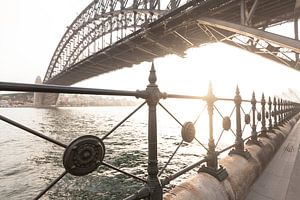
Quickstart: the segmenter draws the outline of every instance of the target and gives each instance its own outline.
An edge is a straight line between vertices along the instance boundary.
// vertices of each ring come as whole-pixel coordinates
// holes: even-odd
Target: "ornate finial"
[[[255,92],[253,90],[251,102],[252,104],[256,104]]]
[[[271,105],[272,105],[272,101],[270,95],[269,98],[268,104]]]
[[[213,93],[212,83],[210,79],[208,87],[208,96],[212,95]]]
[[[240,105],[242,101],[242,99],[240,95],[240,91],[238,85],[237,85],[235,94],[236,94],[234,98],[234,101],[236,105]]]
[[[239,95],[240,93],[239,86],[237,84],[236,91],[236,95]]]
[[[276,98],[275,96],[273,99],[273,105],[277,105]]]
[[[156,86],[156,84],[155,84],[157,80],[156,73],[154,65],[154,63],[152,60],[152,64],[148,80],[149,80],[150,84],[151,85]]]
[[[266,103],[265,98],[264,92],[263,94],[262,92],[262,96],[261,103],[264,105]]]

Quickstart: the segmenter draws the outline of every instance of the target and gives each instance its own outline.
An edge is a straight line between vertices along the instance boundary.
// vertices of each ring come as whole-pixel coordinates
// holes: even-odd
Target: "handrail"
[[[64,148],[63,165],[66,170],[34,199],[38,199],[43,195],[57,182],[68,173],[77,176],[82,176],[92,172],[102,165],[117,171],[142,182],[146,183],[145,187],[135,194],[126,199],[138,199],[148,197],[151,199],[162,200],[163,196],[163,188],[173,180],[185,173],[203,164],[198,171],[208,173],[220,181],[225,180],[228,175],[227,170],[218,164],[218,156],[223,153],[230,150],[230,154],[237,154],[248,160],[251,156],[245,148],[244,143],[261,146],[258,135],[262,137],[268,137],[267,132],[274,132],[273,130],[283,125],[300,111],[300,104],[293,102],[276,98],[272,101],[270,96],[266,101],[263,93],[261,100],[257,101],[253,92],[251,100],[245,100],[241,98],[238,86],[233,99],[216,97],[213,93],[212,85],[210,83],[207,96],[198,96],[178,94],[169,94],[160,92],[156,83],[156,74],[153,62],[149,77],[149,83],[145,90],[129,91],[74,87],[55,85],[44,85],[0,82],[0,91],[15,91],[30,92],[82,94],[126,96],[130,96],[145,99],[145,101],[122,120],[101,138],[91,135],[82,136],[76,139],[68,145],[62,143],[17,122],[0,115],[1,120]],[[142,108],[146,103],[149,107],[148,130],[148,141],[149,145],[148,154],[148,175],[146,180],[136,176],[110,164],[105,159],[105,139],[109,136],[134,114]],[[204,145],[196,136],[195,124],[198,120],[201,114],[197,118],[196,120],[183,123],[165,106],[160,103],[161,99],[186,99],[199,100],[207,104],[201,112],[207,107],[208,115],[208,119],[209,137],[208,146]],[[158,105],[181,126],[181,133],[182,139],[168,160],[159,172],[157,150],[157,124],[156,108]],[[206,156],[195,163],[173,174],[169,175],[162,179],[159,177],[165,170],[184,142],[189,145],[194,140],[207,151]],[[214,110],[222,118],[223,122],[222,131],[216,143],[214,141],[214,123],[213,118]],[[219,142],[225,131],[231,132],[235,137],[234,143],[220,150],[217,150]],[[229,116],[224,116],[215,104],[216,101],[233,102],[234,106]],[[88,153],[83,156],[91,157],[90,162],[75,163],[73,158],[79,158],[84,154],[78,154],[78,148],[85,150],[87,145],[90,149],[87,151],[94,151],[90,154]],[[246,125],[251,127],[251,135],[243,138]],[[231,129],[231,118],[235,115],[235,122],[236,130]],[[243,108],[244,104],[250,105],[251,109],[249,113]],[[260,123],[260,130],[257,129]]]

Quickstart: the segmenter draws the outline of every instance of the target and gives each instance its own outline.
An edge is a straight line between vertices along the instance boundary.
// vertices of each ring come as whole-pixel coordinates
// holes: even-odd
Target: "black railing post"
[[[272,132],[273,127],[272,122],[272,103],[270,95],[269,97],[268,103],[269,113],[269,122],[268,131]]]
[[[291,102],[291,117],[295,116],[294,115],[295,110],[294,103],[295,102]]]
[[[292,101],[290,101],[289,104],[289,112],[290,110],[289,114],[289,118],[292,118],[293,114],[292,115],[293,110],[292,105]]]
[[[283,100],[283,122],[285,125],[286,119],[286,100]]]
[[[213,176],[219,180],[219,181],[223,181],[228,175],[227,171],[223,167],[218,165],[218,160],[215,143],[214,141],[213,130],[213,117],[214,103],[216,100],[216,98],[213,93],[212,89],[212,85],[210,82],[207,96],[206,97],[207,107],[209,119],[209,138],[207,156],[208,162],[207,160],[206,166],[202,165],[198,172],[204,172],[209,174]]]
[[[149,83],[150,83],[147,87],[146,91],[147,95],[148,95],[146,100],[149,108],[148,123],[148,166],[147,170],[148,172],[148,176],[147,183],[150,190],[150,200],[161,200],[163,199],[163,195],[162,186],[160,181],[158,177],[158,170],[157,147],[157,124],[156,111],[156,107],[161,97],[161,94],[156,83],[157,78],[156,77],[156,73],[154,68],[154,64],[152,62],[152,65],[149,77]]]
[[[250,156],[249,152],[244,149],[244,141],[242,137],[241,118],[241,104],[242,100],[238,86],[237,86],[236,90],[236,94],[234,98],[234,102],[236,107],[236,136],[235,145],[234,149],[231,150],[229,154],[237,154],[244,157],[244,158],[249,159],[250,157]]]
[[[257,139],[256,122],[256,104],[257,102],[255,96],[255,92],[253,92],[251,101],[252,109],[252,124],[251,129],[252,127],[251,136],[250,140],[247,141],[247,144],[255,144],[260,145],[260,143]]]
[[[266,109],[265,107],[266,103],[264,93],[262,94],[261,105],[262,119],[261,123],[262,125],[261,132],[260,136],[263,137],[268,137],[267,133],[266,122]]]
[[[292,110],[292,106],[291,108],[292,105],[290,100],[288,103],[289,112],[288,116],[288,120],[290,120],[292,116],[292,112],[291,114]]]
[[[286,121],[286,100],[283,100],[283,122],[285,125]]]
[[[283,119],[282,115],[283,111],[282,106],[282,99],[279,99],[279,117],[280,121],[279,119],[280,125],[281,127]]]
[[[277,114],[277,102],[276,97],[274,97],[273,102],[273,107],[274,105],[273,112],[274,122],[274,126],[272,127],[277,128],[278,127]]]
[[[278,108],[278,126],[280,126],[282,122],[281,113],[281,101],[278,97],[278,104],[277,102]]]
[[[284,124],[285,118],[284,114],[285,116],[285,106],[284,108],[285,104],[284,106],[284,101],[285,100],[281,99],[282,111],[281,113],[282,117],[282,124]]]

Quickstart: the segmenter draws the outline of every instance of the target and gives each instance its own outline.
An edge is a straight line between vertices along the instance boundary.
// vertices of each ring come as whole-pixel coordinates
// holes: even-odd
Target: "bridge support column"
[[[42,106],[43,94],[44,93],[40,93],[34,92],[34,106],[36,107],[40,107]],[[35,84],[42,84],[42,81],[40,76],[37,76],[36,81],[35,79]]]
[[[34,106],[37,107],[49,107],[55,105],[56,105],[57,99],[58,101],[59,94],[53,93],[43,93],[35,92],[34,95]],[[42,84],[42,81],[40,76],[38,76],[35,81],[35,84]]]

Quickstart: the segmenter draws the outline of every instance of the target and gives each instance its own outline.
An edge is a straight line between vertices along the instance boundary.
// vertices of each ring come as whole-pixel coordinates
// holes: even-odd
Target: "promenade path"
[[[300,200],[300,151],[299,147],[300,139],[300,121],[298,121],[294,127],[291,132],[282,145],[266,168],[251,188],[246,200]]]

